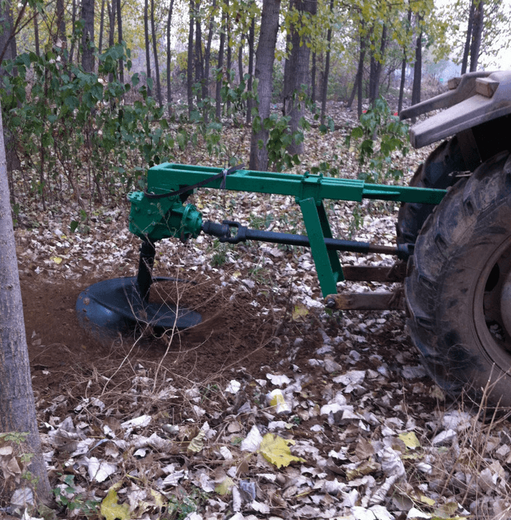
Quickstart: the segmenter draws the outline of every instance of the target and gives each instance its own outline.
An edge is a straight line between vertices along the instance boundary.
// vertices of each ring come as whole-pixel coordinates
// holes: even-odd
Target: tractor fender
[[[511,113],[511,71],[499,71],[488,73],[471,73],[449,81],[450,91],[402,111],[401,119],[413,117],[435,109],[445,108],[447,109],[434,115],[429,118],[414,125],[410,130],[410,138],[412,146],[419,148],[459,133],[463,131]]]

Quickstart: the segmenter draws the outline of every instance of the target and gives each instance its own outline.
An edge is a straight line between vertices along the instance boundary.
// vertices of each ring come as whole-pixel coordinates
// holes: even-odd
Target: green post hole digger
[[[411,142],[417,148],[437,142],[441,142],[417,170],[409,187],[369,184],[362,181],[313,175],[249,171],[240,166],[227,169],[163,163],[148,170],[146,191],[131,193],[130,231],[142,239],[137,277],[106,280],[92,285],[79,296],[76,307],[81,324],[94,332],[118,333],[137,323],[149,324],[160,329],[185,329],[201,323],[201,314],[187,309],[151,303],[149,299],[151,283],[163,279],[152,274],[156,243],[164,238],[193,239],[202,233],[214,236],[221,242],[238,243],[250,240],[310,247],[325,303],[329,308],[359,310],[406,309],[408,331],[429,373],[442,388],[455,394],[465,387],[476,397],[485,393],[495,405],[511,406],[511,72],[468,73],[449,82],[450,91],[402,111],[402,119],[444,109],[411,127]],[[300,235],[252,229],[231,221],[216,222],[204,221],[200,211],[186,200],[192,193],[203,186],[214,189],[293,196],[302,213],[306,234]],[[333,237],[324,201],[359,201],[372,199],[400,202],[395,247],[383,246]],[[337,283],[344,280],[404,282],[404,290],[373,293],[337,294]],[[338,251],[394,255],[397,262],[391,267],[341,266]]]

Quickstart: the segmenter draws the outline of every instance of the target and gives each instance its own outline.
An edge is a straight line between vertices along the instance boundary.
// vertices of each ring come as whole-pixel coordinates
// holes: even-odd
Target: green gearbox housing
[[[165,238],[176,237],[184,241],[190,238],[195,238],[200,234],[202,225],[202,215],[193,204],[183,204],[179,196],[171,196],[157,199],[149,198],[142,192],[134,192],[128,196],[131,203],[131,209],[129,221],[129,231],[144,240],[149,240],[153,243]]]

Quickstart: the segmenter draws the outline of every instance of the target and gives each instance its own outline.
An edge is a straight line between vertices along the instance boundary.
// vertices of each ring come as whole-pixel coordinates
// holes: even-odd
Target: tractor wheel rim
[[[491,359],[504,370],[509,369],[511,349],[511,237],[508,237],[493,251],[478,278],[474,298],[474,323],[477,334],[485,350]]]

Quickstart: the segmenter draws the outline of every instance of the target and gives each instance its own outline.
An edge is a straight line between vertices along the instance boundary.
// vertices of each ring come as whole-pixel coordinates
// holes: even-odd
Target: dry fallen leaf
[[[110,488],[107,495],[101,503],[100,513],[104,516],[106,520],[130,520],[130,509],[128,504],[118,504],[117,499],[118,501],[117,489],[121,488],[122,482],[118,482]]]
[[[205,432],[204,430],[200,430],[196,437],[193,438],[190,443],[188,447],[188,450],[198,453],[199,452],[203,449],[204,445],[203,440],[205,436]]]
[[[279,468],[288,466],[292,461],[305,462],[305,459],[293,456],[288,445],[290,444],[294,444],[294,441],[284,439],[276,435],[269,433],[267,433],[263,438],[259,451],[265,458],[267,460]]]

